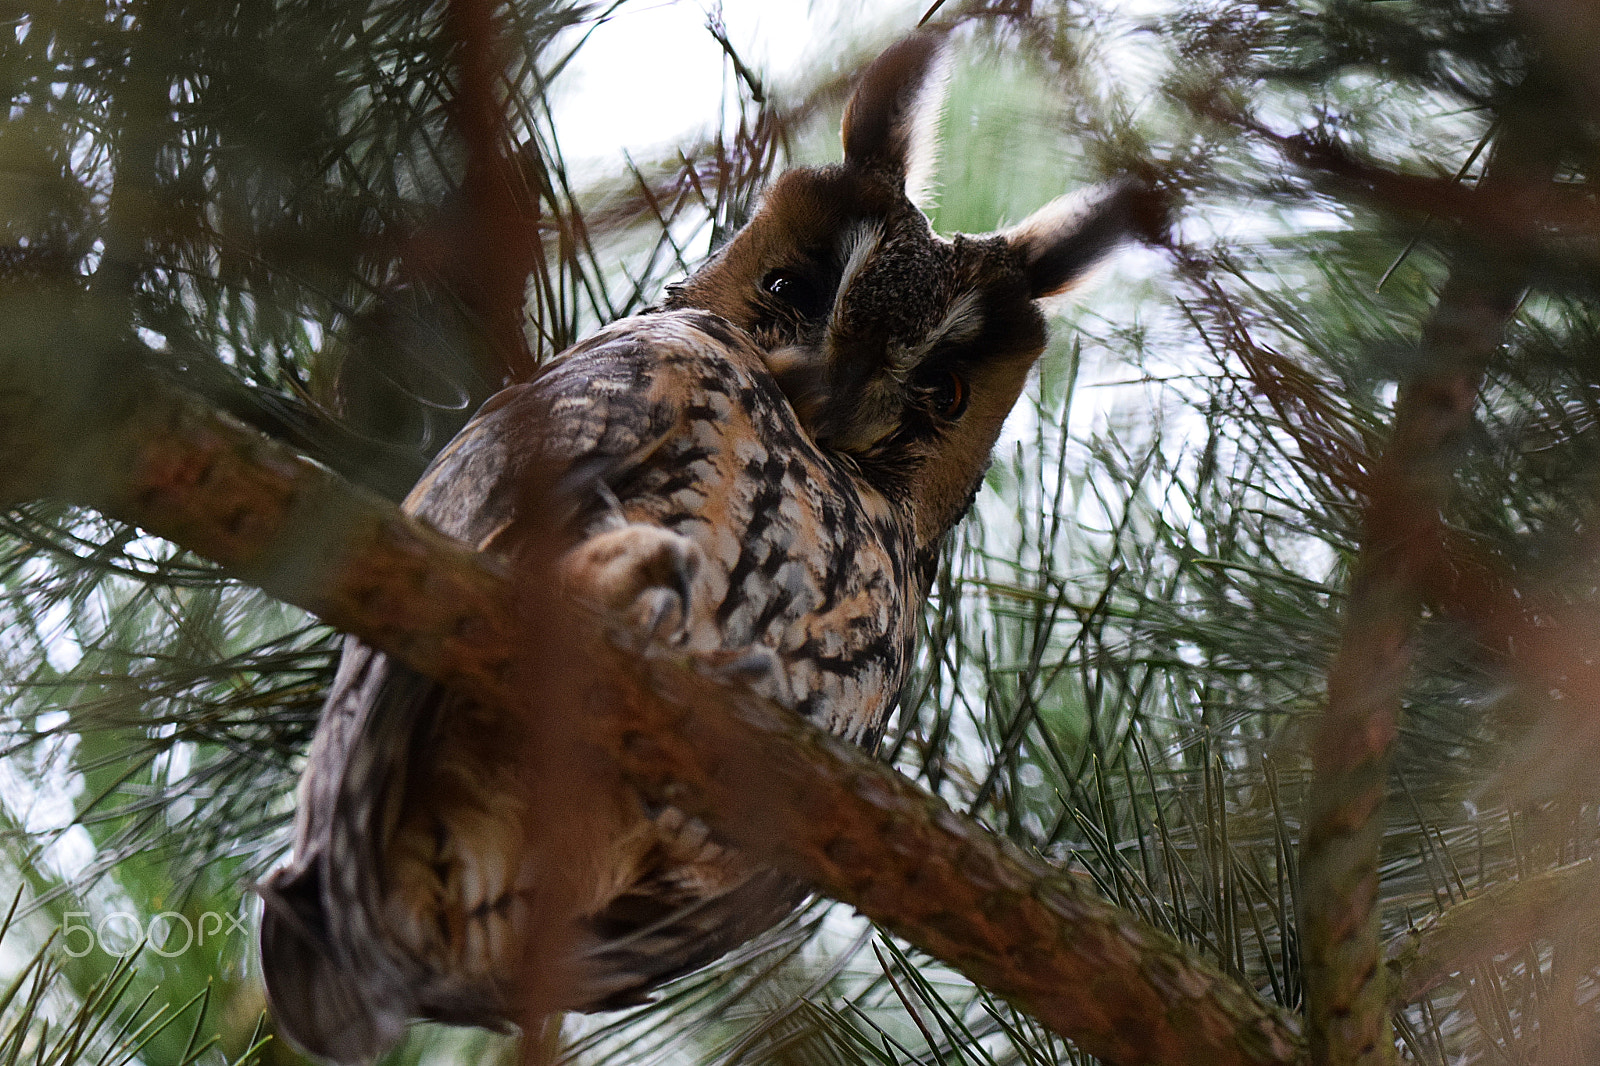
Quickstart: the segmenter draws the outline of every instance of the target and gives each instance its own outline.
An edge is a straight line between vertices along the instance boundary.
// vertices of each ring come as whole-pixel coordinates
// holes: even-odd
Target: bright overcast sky
[[[703,130],[715,121],[724,87],[723,52],[704,27],[716,0],[631,0],[594,31],[575,64],[557,84],[556,118],[564,154],[573,162],[611,163],[625,147],[636,155],[649,155],[646,149],[683,140],[686,133]],[[720,7],[727,32],[742,58],[763,76],[779,82],[795,78],[806,61],[827,53],[842,40],[880,36],[887,40],[911,29],[928,3],[913,0],[887,0],[869,5],[841,0],[722,0]]]

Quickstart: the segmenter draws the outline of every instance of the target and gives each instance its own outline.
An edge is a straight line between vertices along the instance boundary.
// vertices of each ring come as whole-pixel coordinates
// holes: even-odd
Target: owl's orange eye
[[[822,309],[821,293],[813,283],[800,274],[791,270],[779,269],[771,272],[763,279],[762,286],[767,292],[790,306],[807,318],[815,317]]]
[[[956,419],[965,411],[969,398],[969,389],[964,379],[954,372],[946,372],[936,382],[932,395],[935,409],[946,419]]]

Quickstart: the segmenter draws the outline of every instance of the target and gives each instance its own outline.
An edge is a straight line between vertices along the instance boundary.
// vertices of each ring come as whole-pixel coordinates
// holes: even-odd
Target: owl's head
[[[866,69],[845,108],[842,164],[788,171],[767,191],[757,215],[700,270],[670,291],[665,307],[713,310],[754,335],[804,427],[822,450],[851,462],[869,482],[912,513],[919,548],[930,550],[968,508],[1001,428],[1045,342],[1044,320],[1035,302],[1067,290],[1129,230],[1145,197],[1131,186],[1118,186],[1095,197],[1059,198],[1014,227],[990,235],[939,237],[913,201],[932,166],[942,36],[920,33],[896,43]]]

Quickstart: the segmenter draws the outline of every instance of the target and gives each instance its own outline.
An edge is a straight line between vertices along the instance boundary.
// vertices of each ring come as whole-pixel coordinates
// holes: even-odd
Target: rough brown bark
[[[116,412],[84,421],[37,393],[29,403],[14,388],[0,395],[0,499],[15,502],[47,497],[88,506],[172,541],[226,567],[233,575],[364,639],[427,674],[486,700],[504,703],[516,696],[508,677],[517,646],[508,585],[496,564],[401,513],[388,501],[366,492],[178,390],[144,381],[123,384]]]
[[[602,675],[621,679],[596,685],[600,707],[620,688],[628,715],[613,722],[608,744],[627,778],[647,796],[699,815],[738,847],[842,900],[1010,1001],[1094,1055],[1112,1063],[1273,1063],[1299,1060],[1302,1045],[1283,1015],[1187,948],[1005,841],[855,748],[678,660],[639,661],[607,648]]]

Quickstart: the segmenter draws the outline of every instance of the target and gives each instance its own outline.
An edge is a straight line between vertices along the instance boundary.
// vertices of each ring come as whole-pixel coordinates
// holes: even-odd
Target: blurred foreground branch
[[[1452,489],[1452,472],[1471,421],[1481,383],[1525,282],[1525,265],[1515,255],[1501,261],[1458,255],[1422,339],[1423,357],[1419,371],[1403,385],[1396,405],[1394,431],[1370,478],[1360,554],[1351,583],[1341,644],[1329,673],[1327,706],[1313,744],[1314,777],[1302,854],[1302,917],[1309,1041],[1314,1064],[1382,1063],[1396,1060],[1378,935],[1379,863],[1391,756],[1413,652],[1413,632],[1440,561],[1441,513]],[[1517,193],[1547,187],[1554,177],[1556,148],[1546,129],[1511,126],[1497,145],[1479,190],[1515,199]]]

